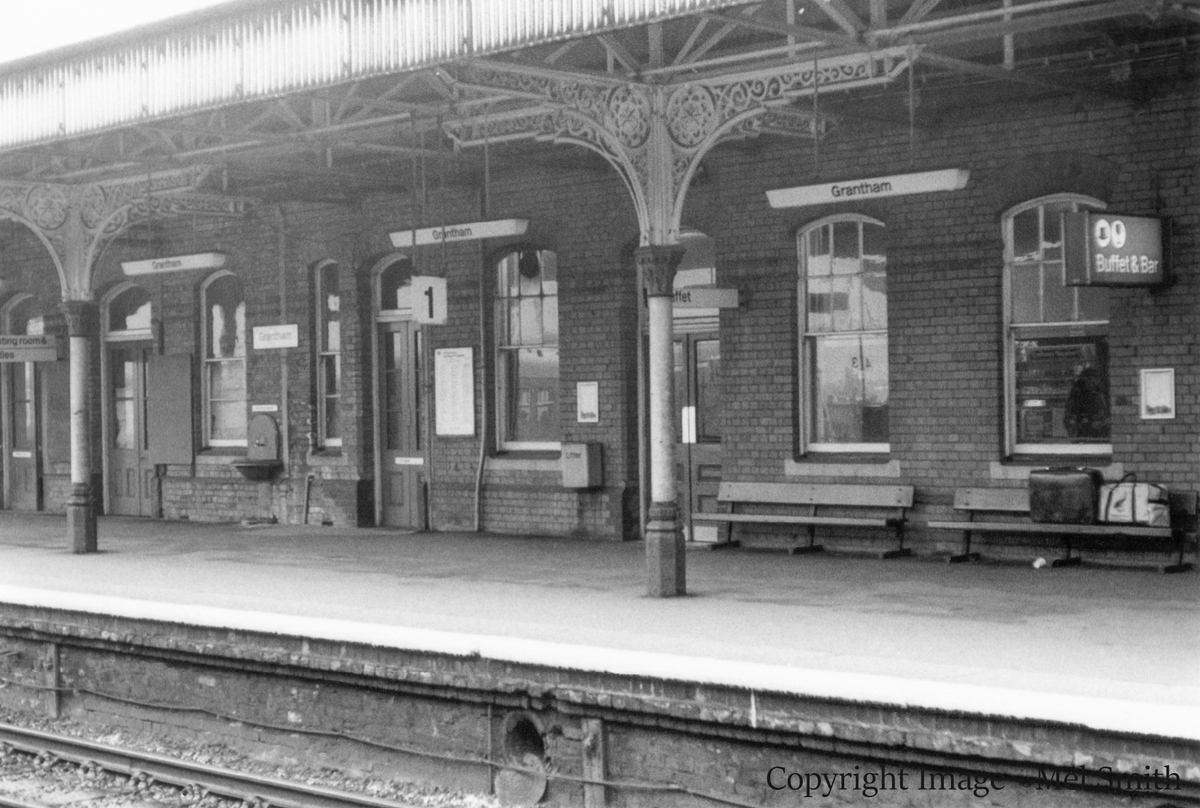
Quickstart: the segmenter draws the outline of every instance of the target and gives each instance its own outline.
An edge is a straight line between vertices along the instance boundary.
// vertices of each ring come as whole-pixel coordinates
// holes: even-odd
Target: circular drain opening
[[[505,755],[511,761],[520,762],[531,756],[541,762],[545,756],[545,746],[541,731],[530,715],[520,713],[511,714],[506,718],[503,745]]]
[[[544,797],[547,785],[545,770],[546,749],[542,731],[533,717],[525,713],[511,713],[506,717],[503,727],[502,750],[505,761],[514,768],[500,769],[495,778],[495,792],[506,806],[533,806]]]

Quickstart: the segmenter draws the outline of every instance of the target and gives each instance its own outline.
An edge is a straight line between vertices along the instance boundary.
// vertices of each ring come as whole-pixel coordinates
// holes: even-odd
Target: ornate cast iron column
[[[684,251],[684,247],[654,245],[637,248],[635,257],[643,279],[648,300],[649,360],[650,489],[651,499],[648,524],[645,529],[648,594],[653,597],[668,597],[686,594],[685,550],[678,520],[677,492],[675,467],[676,423],[673,393],[673,280]]]
[[[99,335],[98,305],[92,301],[63,301],[61,308],[66,318],[69,340],[70,386],[71,491],[67,504],[68,531],[74,554],[95,553],[98,548],[92,477],[92,451],[89,397],[90,359]]]

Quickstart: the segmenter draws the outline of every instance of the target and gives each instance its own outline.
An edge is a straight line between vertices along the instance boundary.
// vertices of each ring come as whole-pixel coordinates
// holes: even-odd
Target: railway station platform
[[[105,615],[126,620],[293,637],[553,669],[789,696],[800,699],[1057,727],[1121,738],[1168,739],[1186,761],[1200,746],[1200,574],[1165,576],[1147,570],[1094,567],[1055,569],[996,563],[952,565],[926,559],[881,560],[849,556],[799,556],[738,550],[688,553],[688,597],[660,600],[644,596],[643,544],[556,539],[318,527],[221,525],[101,517],[98,555],[71,555],[62,517],[3,513],[0,524],[0,623],[13,614],[48,613]],[[1191,777],[1200,783],[1200,755],[1193,755]]]

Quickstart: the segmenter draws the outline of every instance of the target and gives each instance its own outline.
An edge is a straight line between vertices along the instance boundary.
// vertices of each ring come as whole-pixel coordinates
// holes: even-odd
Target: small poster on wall
[[[578,382],[577,387],[577,423],[599,423],[598,382]]]
[[[435,349],[434,365],[436,410],[435,417],[437,436],[473,436],[475,431],[475,407],[474,398],[473,347]]]
[[[1175,381],[1173,368],[1141,369],[1140,374],[1141,387],[1140,394],[1142,419],[1175,419]]]

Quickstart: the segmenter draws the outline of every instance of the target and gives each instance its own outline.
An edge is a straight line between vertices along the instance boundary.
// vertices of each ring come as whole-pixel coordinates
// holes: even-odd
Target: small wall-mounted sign
[[[1066,286],[1156,286],[1169,281],[1164,245],[1164,219],[1094,211],[1062,214],[1063,250]]]
[[[506,219],[502,220],[463,223],[445,226],[393,232],[388,234],[395,248],[409,248],[417,246],[522,235],[526,232],[529,222],[523,219]]]
[[[218,252],[203,253],[157,258],[146,260],[122,262],[122,270],[126,276],[144,275],[200,269],[212,269],[219,268],[225,265],[227,258],[226,254]]]
[[[577,382],[577,423],[599,423],[598,382]]]
[[[447,301],[447,282],[445,278],[433,276],[413,276],[411,280],[410,299],[412,318],[415,322],[427,324],[445,324],[448,310]]]
[[[42,335],[0,335],[0,362],[6,363],[21,362],[56,361],[58,357],[57,337]]]
[[[32,451],[26,450],[16,450],[11,453],[11,457],[18,459],[31,459],[33,455]]]
[[[298,347],[298,324],[285,324],[283,325],[259,326],[253,327],[253,349],[277,349]]]
[[[277,413],[279,410],[279,404],[253,404],[251,407],[251,413]]]
[[[424,466],[424,459],[421,457],[398,456],[393,459],[394,466]]]
[[[675,308],[685,309],[714,308],[737,308],[739,303],[738,290],[734,288],[720,288],[688,287],[679,289],[674,292],[673,304]]]
[[[1172,419],[1176,418],[1175,373],[1173,368],[1164,368],[1160,369],[1140,369],[1140,417],[1145,420]]]
[[[863,200],[924,193],[960,190],[966,186],[970,173],[968,169],[946,169],[940,170],[842,181],[766,191],[771,208],[787,208],[846,202],[855,202]]]
[[[438,436],[473,436],[475,432],[475,380],[472,347],[436,349],[434,353],[435,401],[435,431]]]

